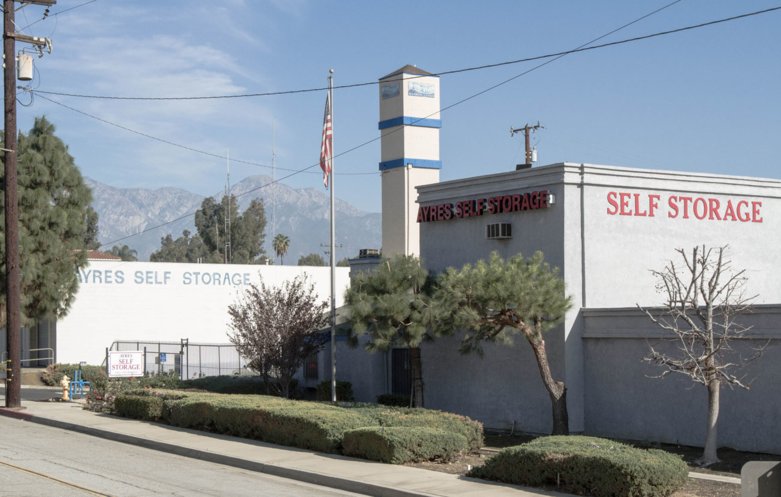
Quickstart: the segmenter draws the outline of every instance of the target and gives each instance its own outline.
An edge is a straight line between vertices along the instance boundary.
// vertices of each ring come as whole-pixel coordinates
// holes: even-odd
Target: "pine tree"
[[[519,254],[505,261],[496,252],[492,253],[488,261],[479,261],[474,265],[465,265],[461,270],[449,269],[440,277],[428,319],[429,326],[443,334],[458,330],[465,330],[461,346],[462,353],[474,351],[482,354],[482,342],[511,343],[513,335],[520,334],[527,340],[533,350],[541,377],[551,400],[554,434],[568,434],[568,416],[566,404],[566,387],[564,382],[553,378],[548,360],[544,337],[544,333],[560,322],[571,305],[570,297],[565,296],[564,283],[557,270],[544,262],[543,254],[538,251],[528,260]]]
[[[92,215],[90,205],[92,196],[66,146],[55,134],[55,127],[44,117],[37,118],[28,136],[20,133],[18,143],[19,222],[22,312],[23,320],[61,317],[67,313],[78,287],[77,270],[87,265],[85,250],[96,234],[97,216]],[[3,266],[0,272],[0,290],[3,296],[2,322],[5,322],[5,247],[4,234],[0,243],[0,259]],[[3,203],[0,202],[0,215],[5,216]]]
[[[382,260],[375,271],[357,273],[346,295],[346,302],[350,305],[351,321],[351,340],[354,345],[360,336],[367,336],[366,348],[370,351],[386,351],[395,346],[403,346],[410,350],[410,367],[412,380],[411,406],[422,407],[424,402],[424,391],[420,345],[425,340],[433,338],[433,334],[427,330],[424,319],[430,300],[430,289],[428,273],[421,265],[420,260],[413,256],[398,255],[390,259]]]

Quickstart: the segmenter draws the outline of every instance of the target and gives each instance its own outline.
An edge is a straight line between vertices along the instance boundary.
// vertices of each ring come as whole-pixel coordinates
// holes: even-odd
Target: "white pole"
[[[334,197],[334,158],[333,138],[334,116],[333,111],[334,107],[333,94],[333,69],[329,69],[328,83],[329,87],[328,91],[331,104],[331,128],[330,171],[329,175],[330,193],[330,264],[331,302],[331,396],[332,403],[337,401],[336,388],[336,330],[335,281],[335,266],[336,262],[335,247],[335,220]]]

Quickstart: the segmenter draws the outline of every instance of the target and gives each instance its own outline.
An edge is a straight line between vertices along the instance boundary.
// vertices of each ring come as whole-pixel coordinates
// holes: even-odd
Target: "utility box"
[[[750,461],[743,466],[741,470],[741,497],[774,497],[781,496],[781,462],[777,461]]]

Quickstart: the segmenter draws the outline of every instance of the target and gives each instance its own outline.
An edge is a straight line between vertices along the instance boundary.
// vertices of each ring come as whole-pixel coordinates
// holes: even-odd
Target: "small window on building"
[[[508,239],[512,238],[512,225],[509,223],[494,223],[486,226],[486,235],[487,239]]]

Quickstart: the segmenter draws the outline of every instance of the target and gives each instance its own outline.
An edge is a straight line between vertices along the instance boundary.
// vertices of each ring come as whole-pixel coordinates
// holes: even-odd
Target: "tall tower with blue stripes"
[[[417,186],[438,182],[441,167],[439,134],[441,126],[440,111],[439,77],[411,65],[407,65],[379,80],[380,104],[381,160],[379,166],[382,178],[382,254],[389,257],[397,254],[420,255],[420,239],[417,218]]]

